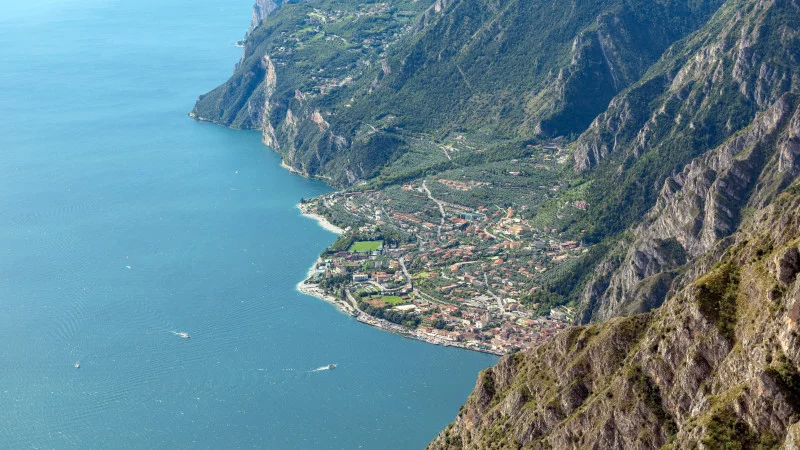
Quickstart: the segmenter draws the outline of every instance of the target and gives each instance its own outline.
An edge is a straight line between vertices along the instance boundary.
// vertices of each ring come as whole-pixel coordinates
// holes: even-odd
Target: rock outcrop
[[[744,211],[760,208],[771,201],[774,196],[800,175],[800,155],[795,148],[800,135],[800,95],[785,94],[767,110],[758,114],[752,124],[717,148],[693,160],[679,173],[666,180],[655,205],[640,224],[633,229],[631,243],[621,242],[619,247],[625,249],[625,257],[613,264],[620,256],[610,256],[587,285],[582,298],[582,321],[598,321],[625,314],[644,312],[660,305],[670,290],[679,288],[683,277],[676,277],[684,265],[703,255],[738,229]],[[677,286],[671,286],[677,280]]]
[[[257,27],[282,4],[282,0],[256,0],[252,12],[252,17],[250,26],[248,30],[248,34],[252,32]]]
[[[580,299],[580,322],[596,321],[619,315],[647,311],[661,304],[669,292],[679,289],[687,279],[680,273],[686,265],[736,230],[744,214],[767,203],[800,173],[797,98],[800,87],[800,8],[796,2],[784,0],[729,0],[701,30],[670,48],[641,81],[615,98],[609,107],[577,141],[574,156],[576,170],[586,172],[596,185],[591,203],[604,205],[605,210],[597,213],[597,223],[605,227],[604,235],[617,234],[624,236],[587,282]]]
[[[580,172],[591,169],[611,154],[622,153],[617,159],[621,160],[629,156],[637,158],[652,151],[668,151],[677,134],[686,142],[688,137],[696,137],[694,152],[700,153],[716,145],[746,124],[751,115],[773,104],[784,93],[798,90],[800,60],[795,50],[800,43],[798,21],[800,6],[792,0],[770,0],[764,1],[728,0],[702,29],[668,49],[657,63],[635,84],[612,100],[607,110],[595,118],[590,127],[580,136],[574,153],[575,169]]]

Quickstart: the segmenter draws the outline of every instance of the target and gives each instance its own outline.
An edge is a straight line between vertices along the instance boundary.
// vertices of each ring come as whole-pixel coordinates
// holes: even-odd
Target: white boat
[[[186,339],[190,339],[190,337],[189,333],[185,332],[179,332],[176,334],[182,338]]]
[[[331,364],[327,366],[328,371],[329,370],[334,369],[338,366],[335,364]]]
[[[80,362],[75,362],[74,366],[76,369],[80,368]]]

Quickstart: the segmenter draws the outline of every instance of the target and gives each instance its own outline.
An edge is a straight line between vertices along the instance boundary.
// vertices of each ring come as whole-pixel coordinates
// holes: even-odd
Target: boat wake
[[[317,372],[331,370],[336,368],[338,366],[335,364],[329,364],[331,365],[322,366],[315,369],[310,372]]]

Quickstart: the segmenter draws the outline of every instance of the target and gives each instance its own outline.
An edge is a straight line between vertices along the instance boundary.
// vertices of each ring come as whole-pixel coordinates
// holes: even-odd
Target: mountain
[[[799,448],[800,435],[800,276],[800,184],[796,183],[767,206],[754,212],[730,239],[730,245],[719,245],[692,265],[693,279],[656,311],[566,330],[538,348],[505,357],[479,376],[476,387],[454,421],[429,445],[428,449],[575,448]],[[791,123],[800,126],[800,109],[792,104]]]
[[[276,2],[258,0],[242,57],[229,81],[199,98],[191,116],[235,128],[256,129],[291,169],[349,191],[343,202],[333,197],[316,202],[333,223],[409,243],[406,262],[425,276],[419,283],[435,294],[459,285],[431,280],[444,272],[471,277],[470,290],[484,285],[504,313],[503,300],[487,289],[493,281],[537,314],[565,304],[576,308],[575,325],[536,347],[507,356],[479,376],[477,387],[452,424],[432,442],[430,448],[771,448],[800,446],[800,359],[797,322],[800,318],[800,4],[797,0],[592,0],[565,2],[506,0],[397,0],[381,3],[323,0]],[[482,264],[484,272],[462,273],[464,253]],[[345,251],[358,236],[346,235],[333,247]],[[502,272],[505,258],[524,270]],[[459,238],[443,239],[443,232],[461,227]],[[430,264],[439,249],[447,265]],[[498,227],[519,232],[499,239]]]
[[[535,349],[507,357],[480,376],[474,392],[453,423],[436,438],[429,448],[694,448],[797,448],[800,443],[800,356],[798,344],[800,309],[800,183],[800,98],[798,91],[800,60],[800,7],[795,1],[728,1],[703,28],[671,47],[643,78],[621,93],[576,141],[573,154],[575,175],[592,186],[595,214],[587,220],[612,228],[596,235],[612,236],[606,256],[595,266],[581,296],[581,321],[599,323],[570,329]]]
[[[325,177],[333,185],[343,185],[372,174],[390,159],[393,152],[403,148],[403,139],[391,133],[376,133],[356,140],[350,132],[339,131],[347,126],[338,123],[356,101],[352,96],[368,87],[370,78],[385,62],[386,52],[411,31],[418,17],[428,5],[410,0],[365,4],[353,1],[320,0],[311,2],[292,2],[283,4],[264,19],[245,39],[243,56],[229,81],[211,92],[200,97],[191,115],[200,120],[209,121],[236,128],[261,130],[266,144],[283,154],[284,161],[302,174]]]
[[[583,321],[604,319],[624,313],[645,311],[660,304],[681,267],[736,230],[744,214],[767,203],[798,175],[794,154],[782,154],[772,143],[785,123],[786,93],[800,90],[800,16],[796,2],[782,0],[761,2],[729,0],[701,30],[670,48],[641,80],[613,100],[607,111],[597,117],[577,141],[574,153],[576,171],[585,172],[593,194],[588,201],[596,205],[588,221],[595,224],[594,234],[600,237],[613,235],[633,225],[629,232],[611,246],[615,248],[601,264],[582,294]]]
[[[578,3],[461,0],[430,3],[407,1],[370,4],[318,1],[285,4],[276,10],[247,36],[243,57],[230,81],[200,98],[192,113],[193,117],[235,127],[262,130],[265,143],[283,154],[286,163],[305,175],[323,176],[339,187],[374,177],[380,169],[414,147],[413,137],[436,141],[452,132],[480,134],[493,140],[537,136],[567,135],[583,131],[596,115],[604,111],[615,94],[637,81],[671,44],[700,27],[721,4],[721,0],[686,1],[594,0]]]

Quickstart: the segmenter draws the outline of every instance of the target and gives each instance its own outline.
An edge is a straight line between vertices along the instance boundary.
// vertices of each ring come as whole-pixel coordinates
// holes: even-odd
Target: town
[[[566,239],[554,228],[533,223],[512,206],[478,205],[474,207],[439,199],[448,191],[466,192],[481,188],[491,188],[491,182],[451,179],[437,176],[382,190],[368,190],[332,193],[303,202],[300,207],[304,213],[329,218],[345,226],[337,241],[320,256],[304,285],[334,299],[341,308],[366,323],[429,342],[500,354],[530,348],[573,322],[575,311],[566,305],[552,307],[528,301],[540,286],[541,278],[564,263],[575,260],[589,250],[577,240]],[[560,206],[563,211],[581,212],[589,206],[584,201],[576,200]],[[555,192],[554,186],[541,186],[544,191]]]

